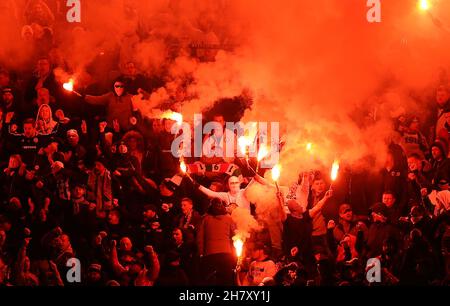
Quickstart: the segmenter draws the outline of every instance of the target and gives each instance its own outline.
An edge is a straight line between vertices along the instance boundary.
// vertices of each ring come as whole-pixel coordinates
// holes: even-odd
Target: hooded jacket
[[[54,120],[53,120],[51,107],[47,104],[42,104],[39,108],[37,113],[36,120],[36,130],[39,135],[49,135],[57,132],[59,124],[59,123]],[[42,111],[46,106],[49,110],[49,119],[46,120],[42,119]]]
[[[90,104],[97,105],[102,105],[106,107],[106,118],[109,126],[113,128],[113,120],[117,119],[119,123],[122,130],[129,130],[131,127],[129,120],[133,115],[134,111],[131,98],[132,96],[126,92],[126,88],[123,94],[119,97],[115,92],[113,87],[112,91],[103,95],[99,96],[94,96],[88,95],[85,97],[85,101]]]
[[[439,180],[444,179],[448,180],[449,178],[450,172],[450,168],[449,159],[447,158],[447,154],[446,145],[443,141],[437,141],[431,145],[431,148],[436,147],[441,151],[443,158],[439,161],[432,158],[430,162],[432,166],[432,171],[433,175],[432,179],[434,184],[436,185]]]

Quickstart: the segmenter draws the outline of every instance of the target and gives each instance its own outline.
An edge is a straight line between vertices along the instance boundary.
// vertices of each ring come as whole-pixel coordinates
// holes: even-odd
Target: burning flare
[[[247,151],[247,147],[249,146],[249,140],[246,136],[242,136],[238,138],[238,145],[242,154],[245,155],[246,155]]]
[[[72,92],[73,91],[74,83],[73,79],[69,79],[69,82],[63,84],[63,88],[68,91]]]
[[[234,240],[233,243],[234,249],[235,247],[237,257],[240,258],[242,254],[243,249],[244,241],[238,237],[234,236],[233,239]]]
[[[177,122],[178,125],[181,125],[183,121],[183,115],[179,113],[169,110],[162,113],[161,118],[162,119],[169,119]]]
[[[266,145],[262,144],[261,145],[258,152],[257,158],[258,162],[259,162],[267,156],[269,152]]]
[[[331,180],[334,181],[336,180],[338,174],[339,168],[339,163],[336,159],[333,163],[331,171]]]
[[[428,11],[430,8],[430,4],[429,0],[419,0],[418,2],[418,6],[420,10],[424,11]]]
[[[310,142],[309,141],[306,145],[306,150],[309,152],[311,152],[312,148],[312,143]]]
[[[185,174],[187,171],[187,167],[184,161],[181,161],[180,163],[180,167],[181,171]]]
[[[271,173],[272,171],[272,180],[276,182],[278,182],[278,180],[280,176],[281,172],[281,168],[279,164],[278,164],[273,167]]]

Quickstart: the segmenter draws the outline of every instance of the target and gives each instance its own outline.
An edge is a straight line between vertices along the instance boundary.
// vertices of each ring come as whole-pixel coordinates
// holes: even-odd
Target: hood
[[[36,125],[37,131],[40,133],[45,133],[43,134],[49,133],[51,132],[57,123],[57,122],[53,120],[52,110],[50,106],[47,104],[42,104],[39,108],[37,114],[35,123]],[[44,129],[43,131],[41,126],[41,128],[39,128],[38,123],[41,117],[41,113],[43,109],[43,108],[48,107],[49,111],[49,119],[45,121],[44,122]]]
[[[114,85],[116,82],[120,82],[124,84],[123,93],[120,97],[126,96],[128,94],[127,89],[126,83],[124,78],[120,77],[116,79],[112,82],[111,88],[114,95],[114,96],[119,97],[116,92]]]

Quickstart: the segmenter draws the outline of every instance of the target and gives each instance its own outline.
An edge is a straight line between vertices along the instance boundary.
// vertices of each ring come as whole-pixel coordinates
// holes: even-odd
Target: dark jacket
[[[369,228],[368,233],[367,245],[368,249],[368,257],[374,257],[378,256],[382,253],[382,249],[383,243],[386,239],[390,238],[399,243],[400,239],[400,234],[398,229],[389,223],[372,223]]]
[[[225,214],[216,216],[210,215],[206,215],[201,222],[197,235],[197,243],[200,255],[208,256],[207,255],[222,253],[235,253],[232,244],[232,239],[235,229],[235,225],[230,215]]]
[[[113,128],[113,120],[117,119],[119,123],[122,130],[128,130],[132,127],[129,120],[133,115],[133,108],[132,104],[131,95],[125,94],[119,97],[112,92],[110,92],[100,96],[92,96],[88,95],[85,97],[85,101],[90,104],[97,105],[102,105],[106,107],[106,118],[109,126]]]

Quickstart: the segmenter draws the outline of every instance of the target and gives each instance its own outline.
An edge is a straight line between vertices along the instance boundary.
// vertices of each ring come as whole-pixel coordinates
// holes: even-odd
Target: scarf
[[[99,175],[93,171],[89,174],[88,181],[88,197],[89,201],[95,202],[96,206],[97,213],[103,212],[105,204],[112,204],[112,193],[111,178],[110,171],[106,170],[103,174]]]

